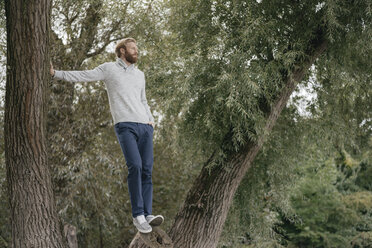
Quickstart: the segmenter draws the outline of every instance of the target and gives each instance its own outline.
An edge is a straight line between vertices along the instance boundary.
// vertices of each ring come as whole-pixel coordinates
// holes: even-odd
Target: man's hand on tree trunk
[[[53,78],[55,74],[55,71],[53,67],[52,62],[50,62],[50,73]]]

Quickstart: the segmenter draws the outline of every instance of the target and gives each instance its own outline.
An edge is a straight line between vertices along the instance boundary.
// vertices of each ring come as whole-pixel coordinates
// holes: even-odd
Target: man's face
[[[125,59],[129,62],[133,64],[137,62],[138,58],[138,52],[136,44],[137,43],[131,42],[127,44],[126,47],[124,55]]]

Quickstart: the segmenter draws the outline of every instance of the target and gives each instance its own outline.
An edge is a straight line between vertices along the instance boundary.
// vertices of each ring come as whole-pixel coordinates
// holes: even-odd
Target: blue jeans
[[[132,216],[135,217],[141,215],[149,216],[152,212],[152,203],[153,187],[152,180],[153,158],[153,126],[146,124],[131,122],[120,122],[115,124],[115,132],[124,155],[128,169],[128,175],[127,179],[132,209]]]

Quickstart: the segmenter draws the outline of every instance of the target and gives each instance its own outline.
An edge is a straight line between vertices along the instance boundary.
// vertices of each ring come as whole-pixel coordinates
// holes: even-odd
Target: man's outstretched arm
[[[87,82],[104,80],[104,71],[103,66],[105,65],[101,65],[92,70],[76,71],[64,71],[54,70],[52,63],[51,62],[50,73],[53,78],[55,78],[61,80],[72,82]]]

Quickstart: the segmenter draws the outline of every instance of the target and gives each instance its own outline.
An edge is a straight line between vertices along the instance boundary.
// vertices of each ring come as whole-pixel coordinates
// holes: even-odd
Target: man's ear
[[[124,48],[120,48],[120,52],[121,54],[125,54],[125,49]]]

